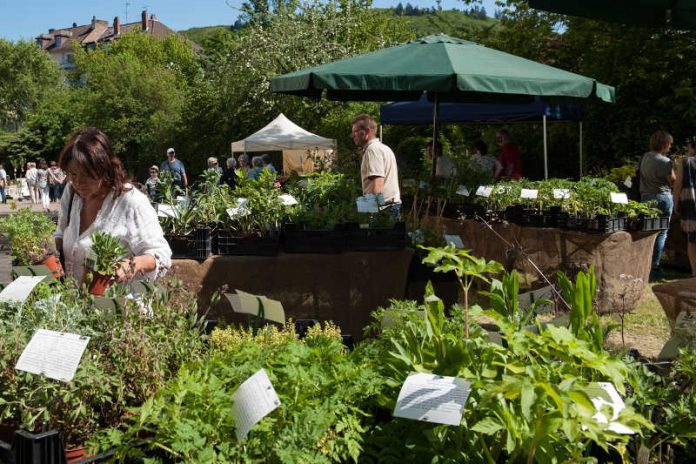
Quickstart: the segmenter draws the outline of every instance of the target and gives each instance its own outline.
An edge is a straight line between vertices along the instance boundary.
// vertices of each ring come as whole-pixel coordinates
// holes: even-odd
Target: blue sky
[[[66,0],[62,2],[54,0],[0,0],[0,37],[9,40],[31,39],[51,28],[57,29],[71,26],[74,21],[79,25],[88,24],[93,16],[111,22],[118,15],[122,23],[126,22],[126,3],[128,3],[128,23],[139,20],[142,9],[147,9],[148,15],[154,13],[161,22],[176,30],[180,30],[195,27],[232,24],[237,18],[242,0],[127,0],[98,0],[84,1]],[[401,3],[421,7],[432,7],[436,5],[434,0],[409,0]],[[442,9],[464,8],[464,3],[457,0],[442,0]],[[372,0],[375,7],[383,8],[397,5],[399,0]],[[484,0],[483,4],[491,17],[495,9],[494,0]]]

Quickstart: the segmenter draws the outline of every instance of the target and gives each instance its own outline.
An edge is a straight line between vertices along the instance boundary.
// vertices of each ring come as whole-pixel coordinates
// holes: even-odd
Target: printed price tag
[[[538,190],[534,189],[523,189],[525,188],[521,189],[521,193],[520,197],[523,199],[536,199],[538,196]]]
[[[491,186],[479,186],[477,190],[476,191],[476,196],[486,197],[490,197],[491,193],[492,193],[493,187]]]
[[[611,202],[617,204],[628,204],[628,199],[626,193],[621,193],[611,192]]]
[[[553,189],[553,195],[554,199],[567,199],[570,197],[570,193],[569,189]]]

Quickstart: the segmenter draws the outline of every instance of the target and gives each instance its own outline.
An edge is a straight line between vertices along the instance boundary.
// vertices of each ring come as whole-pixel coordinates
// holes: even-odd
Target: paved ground
[[[33,211],[43,211],[41,204],[32,204],[31,201],[22,200],[16,202],[17,209],[31,207]],[[10,199],[7,204],[0,203],[0,215],[11,213],[16,210],[11,209],[12,202]],[[57,212],[59,209],[59,203],[56,202],[49,205],[49,209],[53,212]]]

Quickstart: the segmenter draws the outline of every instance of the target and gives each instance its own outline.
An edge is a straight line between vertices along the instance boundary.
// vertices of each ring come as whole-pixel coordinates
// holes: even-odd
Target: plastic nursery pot
[[[103,296],[108,288],[111,286],[112,276],[105,275],[94,273],[92,276],[92,280],[89,286],[89,293],[96,296]]]
[[[51,273],[54,278],[58,279],[64,276],[64,271],[57,255],[50,255],[40,263],[47,267]]]
[[[67,464],[70,464],[82,461],[86,458],[86,449],[83,447],[78,447],[74,448],[70,448],[65,450],[65,456]]]

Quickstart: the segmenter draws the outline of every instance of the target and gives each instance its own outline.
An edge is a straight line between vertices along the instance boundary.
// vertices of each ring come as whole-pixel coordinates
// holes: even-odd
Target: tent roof
[[[336,140],[322,137],[307,131],[289,120],[285,115],[281,113],[270,123],[258,131],[242,140],[237,141],[232,143],[232,152],[249,152],[270,151],[299,150],[319,148],[326,149],[334,149],[336,145]]]
[[[541,121],[545,114],[549,120],[560,121],[578,121],[582,119],[581,108],[576,104],[551,104],[542,102],[537,96],[531,104],[475,103],[439,103],[438,123],[485,123]],[[381,106],[380,120],[383,124],[400,125],[424,125],[433,123],[433,102],[429,102],[425,94],[417,101],[397,102]]]

